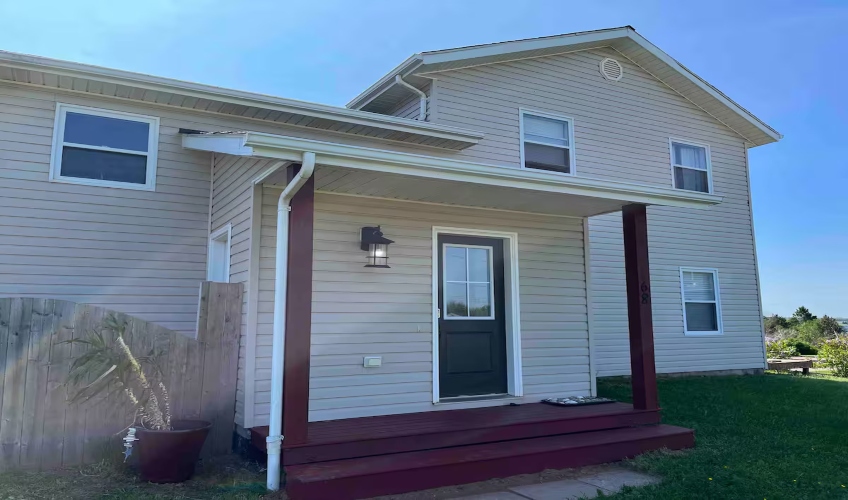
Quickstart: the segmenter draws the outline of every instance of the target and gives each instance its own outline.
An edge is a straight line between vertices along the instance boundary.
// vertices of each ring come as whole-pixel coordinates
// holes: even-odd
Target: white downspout
[[[294,179],[284,188],[278,200],[277,219],[273,331],[271,378],[271,398],[269,434],[266,439],[267,459],[267,489],[275,491],[280,489],[281,462],[283,387],[287,288],[287,274],[289,221],[290,205],[291,200],[314,172],[315,164],[315,152],[303,152],[302,165]]]
[[[427,101],[427,97],[425,93],[419,89],[408,83],[404,81],[400,75],[395,75],[395,82],[400,85],[410,90],[419,95],[419,114],[418,121],[426,121]]]

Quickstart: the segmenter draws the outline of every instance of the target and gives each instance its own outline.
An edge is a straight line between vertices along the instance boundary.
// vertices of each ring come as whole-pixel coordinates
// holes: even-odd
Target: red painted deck
[[[535,403],[521,405],[382,416],[308,423],[307,440],[301,444],[282,443],[288,494],[295,500],[360,498],[476,481],[538,471],[548,468],[574,467],[619,460],[662,447],[677,449],[693,446],[695,440],[691,430],[659,425],[659,410],[635,410],[630,404],[618,403],[576,407],[561,407]],[[251,429],[254,446],[264,450],[267,427]]]
[[[617,403],[567,408],[538,403],[520,405],[381,416],[308,423],[307,441],[299,445],[284,444],[283,460],[285,465],[299,464],[484,443],[660,423],[658,411],[636,410],[629,404]],[[267,427],[251,428],[254,446],[264,451]]]

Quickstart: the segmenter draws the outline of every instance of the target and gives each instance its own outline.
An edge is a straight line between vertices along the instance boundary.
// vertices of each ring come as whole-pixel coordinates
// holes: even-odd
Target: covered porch
[[[281,189],[293,180],[306,153],[313,154],[314,172],[292,198],[288,233],[275,241],[287,247],[284,351],[282,385],[282,457],[291,498],[362,498],[535,471],[613,461],[663,447],[677,449],[694,445],[691,430],[660,425],[655,378],[646,206],[654,204],[699,207],[718,203],[718,197],[668,189],[464,162],[454,159],[356,147],[248,132],[238,138],[238,148],[220,145],[221,137],[193,138],[193,147],[278,160],[258,181],[266,187]],[[315,276],[346,272],[361,273],[365,255],[357,248],[362,217],[410,250],[399,255],[389,246],[389,264],[398,270],[375,269],[430,290],[412,302],[427,309],[424,320],[397,338],[429,345],[432,402],[393,393],[387,398],[369,393],[374,401],[397,400],[404,404],[339,409],[315,398],[317,391],[327,395],[327,378],[316,384],[316,372],[327,373],[329,364],[368,353],[355,349],[349,358],[319,357],[339,332],[314,324],[324,312],[358,314],[352,292],[381,293],[387,297],[404,292],[401,281],[384,279],[354,290],[347,280],[337,280],[336,303],[346,303],[346,308],[327,309],[333,287]],[[446,393],[439,383],[444,380],[443,327],[448,308],[441,290],[448,270],[439,258],[445,252],[439,237],[442,233],[503,240],[503,302],[487,302],[504,311],[504,389],[485,392]],[[571,408],[540,405],[541,396],[595,395],[588,281],[590,251],[585,229],[587,217],[622,210],[630,339],[633,406],[620,403]],[[530,350],[585,353],[585,357],[548,358],[532,375],[550,374],[528,390]],[[368,373],[367,363],[357,371],[335,370],[339,374],[412,388],[421,386],[378,369]],[[345,333],[374,336],[374,346],[394,330],[381,328],[381,315],[375,314],[369,327],[345,327]],[[250,428],[253,441],[259,449],[281,438],[263,425]],[[560,285],[530,291],[536,273],[559,273]],[[529,337],[528,320],[534,314],[550,336],[548,343]],[[527,266],[533,251],[552,256],[547,267]],[[354,391],[346,382],[333,391],[339,399]],[[465,212],[486,211],[488,217],[476,224]],[[411,207],[405,219],[394,213],[398,203]],[[563,292],[578,298],[568,304],[553,300]],[[400,362],[424,364],[418,357],[399,357]],[[560,249],[571,255],[565,261],[554,258]],[[420,277],[400,271],[417,266]],[[382,321],[390,322],[400,313],[389,312]],[[580,322],[563,317],[567,309]],[[471,239],[468,248],[485,246]],[[442,214],[444,220],[419,214]],[[526,244],[512,246],[513,236]],[[343,213],[349,199],[350,217]],[[532,228],[524,234],[523,221]]]

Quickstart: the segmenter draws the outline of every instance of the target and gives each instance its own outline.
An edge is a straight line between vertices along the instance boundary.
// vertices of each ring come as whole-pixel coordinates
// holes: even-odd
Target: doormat
[[[587,397],[571,396],[573,397],[555,398],[547,398],[540,401],[543,403],[559,406],[578,406],[611,403],[615,402],[615,400],[602,397]]]

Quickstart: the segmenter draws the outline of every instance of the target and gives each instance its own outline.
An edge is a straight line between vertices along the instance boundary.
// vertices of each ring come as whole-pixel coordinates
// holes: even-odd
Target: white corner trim
[[[584,264],[587,310],[587,319],[589,358],[590,386],[590,396],[597,396],[597,383],[596,362],[595,358],[596,354],[595,344],[594,327],[593,292],[591,269],[591,254],[589,218],[584,216],[583,221],[584,257]]]
[[[245,384],[244,416],[246,429],[256,426],[255,396],[256,384],[255,378],[256,364],[256,346],[258,323],[258,303],[260,266],[262,199],[262,184],[255,184],[251,186],[252,191],[251,195],[250,240],[248,271],[246,333]]]
[[[245,144],[253,148],[255,156],[292,161],[299,161],[304,151],[315,152],[318,164],[438,179],[592,197],[635,203],[677,206],[694,208],[710,206],[721,202],[722,197],[708,194],[640,184],[585,178],[551,172],[538,171],[478,163],[448,158],[437,157],[355,146],[255,132],[246,132]]]
[[[671,185],[673,189],[687,191],[676,187],[674,171],[675,166],[673,144],[679,144],[704,148],[705,150],[707,166],[708,184],[709,194],[714,194],[713,176],[713,172],[711,160],[711,149],[709,144],[688,139],[669,137],[668,146],[669,144],[669,156],[671,176]],[[680,166],[684,168],[689,168],[687,167]]]
[[[222,236],[226,235],[226,242],[225,267],[227,271],[226,274],[226,283],[230,283],[231,269],[230,271],[231,260],[232,238],[232,223],[228,223],[211,233],[208,239],[207,260],[207,281],[212,269],[212,250],[213,242],[220,240]]]
[[[683,320],[683,330],[685,336],[719,336],[723,335],[723,321],[721,307],[720,291],[719,272],[717,268],[702,268],[681,266],[679,270],[681,301]],[[686,313],[686,301],[684,289],[684,280],[683,276],[684,272],[710,273],[713,275],[715,296],[716,314],[718,329],[717,331],[688,331]]]
[[[567,149],[569,153],[569,172],[550,172],[560,175],[576,176],[576,155],[574,139],[574,118],[549,112],[523,108],[519,108],[519,128],[520,134],[519,138],[520,152],[520,168],[525,169],[525,154],[524,121],[525,115],[535,116],[565,122],[568,124],[568,136],[569,146],[561,149]],[[553,147],[560,147],[547,144],[542,145]],[[528,169],[534,171],[538,169]]]
[[[765,337],[765,329],[763,313],[762,296],[762,292],[758,259],[756,236],[753,213],[753,206],[751,190],[751,181],[749,157],[749,143],[743,145],[745,160],[746,176],[747,182],[748,210],[750,218],[752,241],[754,256],[755,271],[759,312],[760,327],[762,339],[763,353],[763,368],[767,368],[768,364],[768,360],[767,347]]]
[[[55,182],[103,187],[149,191],[156,191],[156,175],[159,140],[159,127],[160,121],[158,117],[63,103],[56,104],[51,152],[49,182]],[[108,147],[66,143],[64,139],[65,133],[65,120],[68,112],[144,123],[149,124],[147,148],[146,152],[119,149]],[[90,150],[123,153],[146,157],[146,180],[145,184],[74,177],[61,175],[61,165],[63,153],[63,148],[67,145]]]
[[[493,238],[505,240],[505,254],[508,250],[509,264],[505,270],[505,305],[510,313],[511,321],[506,322],[507,332],[507,349],[508,387],[509,395],[513,397],[523,397],[522,351],[521,347],[519,267],[518,233],[509,232],[438,226],[432,226],[432,303],[432,324],[433,404],[439,404],[439,321],[437,310],[440,306],[438,298],[439,254],[438,235],[445,234]]]

